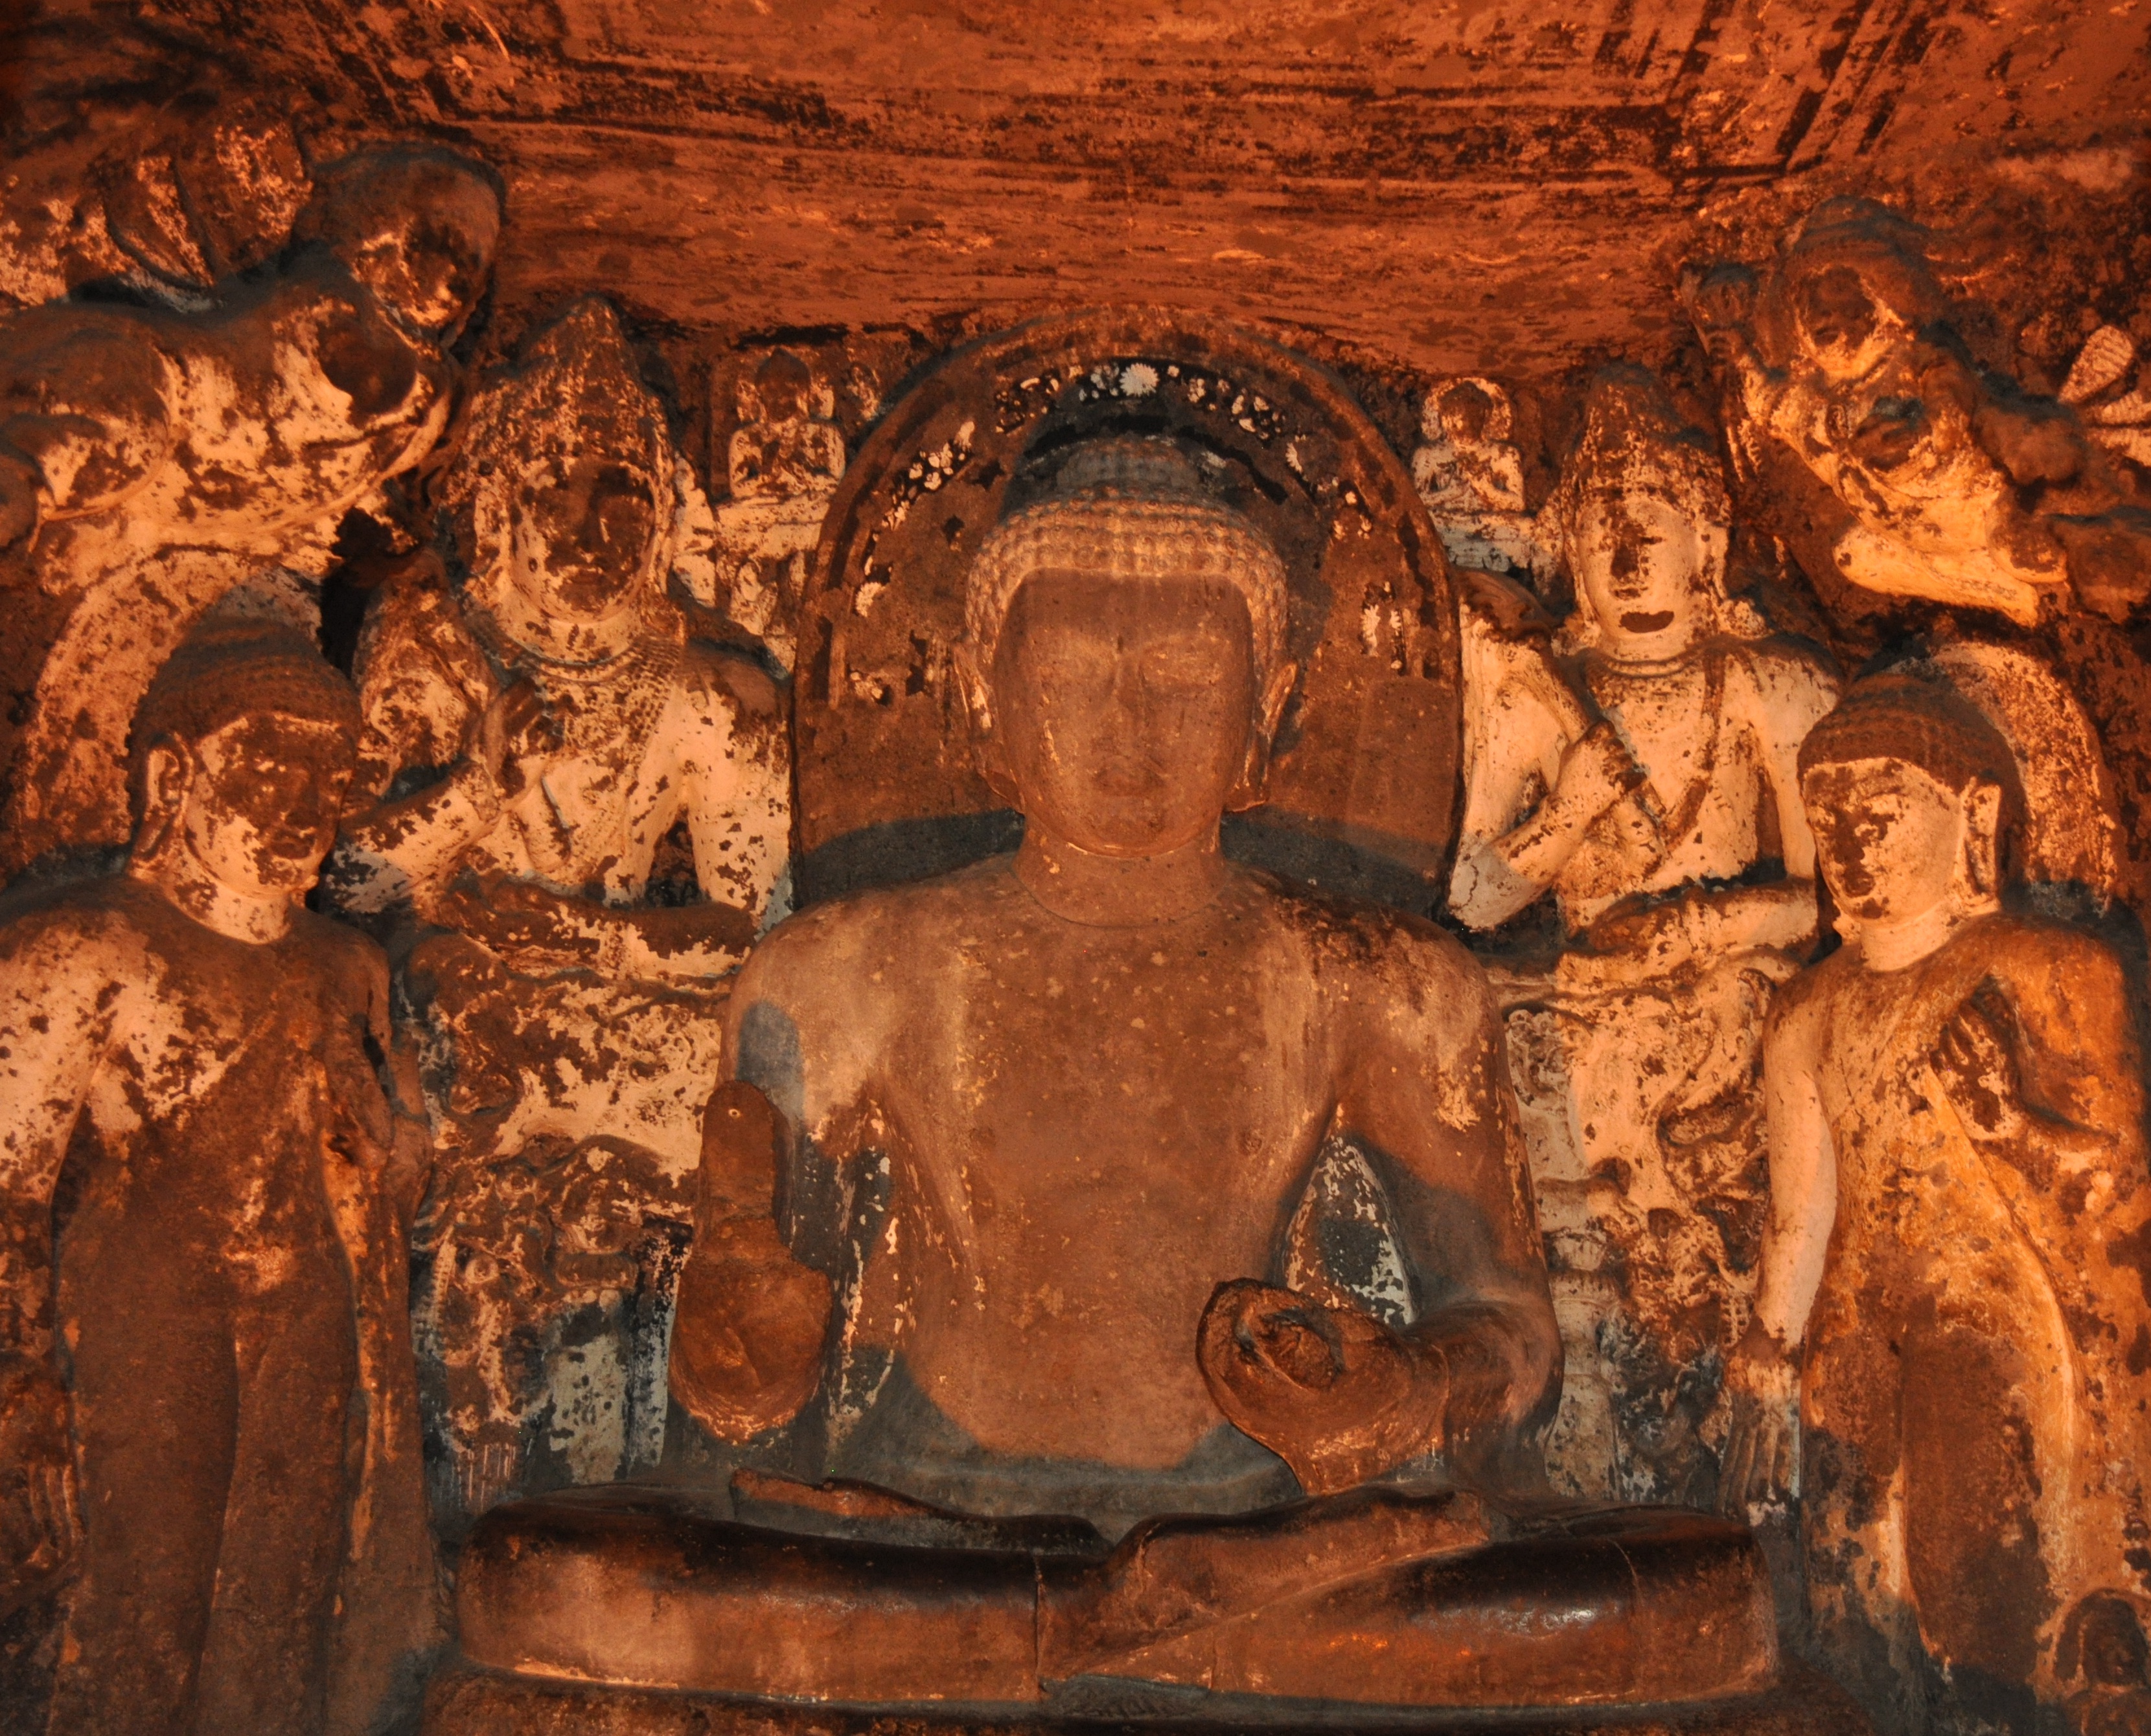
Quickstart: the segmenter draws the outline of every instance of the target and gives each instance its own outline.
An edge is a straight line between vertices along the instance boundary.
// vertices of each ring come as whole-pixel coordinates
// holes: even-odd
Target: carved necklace
[[[562,726],[564,756],[618,767],[615,776],[590,780],[587,792],[610,787],[615,798],[605,806],[615,820],[637,781],[658,721],[671,692],[682,652],[681,639],[646,607],[636,612],[637,633],[624,649],[596,662],[559,660],[510,637],[483,608],[471,610],[472,623],[490,659],[508,681],[522,675],[531,680]],[[548,776],[541,775],[537,785],[545,798],[550,856],[559,863],[574,862],[576,828]]]
[[[1703,710],[1708,720],[1707,731],[1676,808],[1660,821],[1660,834],[1668,850],[1694,826],[1713,787],[1716,761],[1723,726],[1723,701],[1726,653],[1723,646],[1713,643],[1704,647]],[[1647,680],[1660,671],[1648,668],[1626,670],[1607,660],[1599,664],[1597,669],[1616,680],[1630,679]]]

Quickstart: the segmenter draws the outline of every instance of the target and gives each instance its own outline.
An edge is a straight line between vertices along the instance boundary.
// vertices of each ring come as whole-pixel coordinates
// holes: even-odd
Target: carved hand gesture
[[[1554,792],[1554,799],[1586,821],[1595,820],[1627,792],[1641,785],[1646,777],[1610,724],[1601,721],[1566,750],[1558,772]]]
[[[718,1438],[739,1444],[791,1420],[810,1399],[819,1383],[822,1351],[833,1308],[834,1289],[827,1276],[795,1259],[777,1233],[771,1207],[777,1167],[790,1139],[781,1116],[754,1086],[736,1081],[720,1088],[706,1112],[696,1247],[681,1276],[671,1349],[670,1383],[675,1397]]]
[[[1220,1285],[1206,1309],[1198,1332],[1198,1360],[1212,1396],[1229,1421],[1287,1460],[1306,1493],[1313,1496],[1354,1487],[1440,1445],[1449,1381],[1446,1362],[1439,1351],[1417,1345],[1359,1309],[1327,1306],[1299,1293],[1248,1279]]]
[[[1983,983],[1944,1025],[1930,1058],[1937,1076],[1967,1130],[1976,1138],[2006,1141],[2021,1137],[2028,1126],[2014,1042],[2014,1016],[1994,986]]]
[[[1990,981],[1981,984],[1944,1025],[1929,1058],[1936,1076],[1966,1131],[1976,1140],[2007,1148],[2027,1143],[2043,1158],[2057,1160],[2065,1170],[2081,1171],[2111,1156],[2114,1144],[2107,1134],[2073,1125],[2027,1102],[2017,1056],[2020,1037],[2016,1015],[1997,987]]]
[[[17,1353],[0,1356],[0,1612],[4,1612],[53,1577],[72,1557],[80,1531],[69,1439],[70,1400],[55,1374],[45,1361]]]
[[[1787,1499],[1794,1482],[1795,1442],[1794,1409],[1799,1374],[1789,1351],[1759,1322],[1752,1322],[1730,1359],[1726,1379],[1732,1395],[1732,1418],[1723,1458],[1719,1490],[1720,1508],[1730,1516],[1744,1519],[1749,1506]]]
[[[469,752],[504,796],[514,797],[523,790],[528,776],[560,747],[561,731],[532,683],[519,679],[498,693],[477,721]]]
[[[1878,401],[1866,418],[1851,431],[1848,443],[1855,455],[1874,469],[1893,470],[1907,462],[1930,428],[1925,405],[1917,398],[1887,397]]]

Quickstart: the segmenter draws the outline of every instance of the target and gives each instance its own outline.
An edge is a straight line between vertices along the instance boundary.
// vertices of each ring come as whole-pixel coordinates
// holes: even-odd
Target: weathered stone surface
[[[686,1191],[729,974],[782,898],[789,828],[789,761],[772,679],[741,645],[711,642],[711,514],[608,304],[587,299],[564,311],[475,395],[455,455],[443,472],[435,552],[378,594],[357,659],[363,709],[360,809],[346,826],[330,878],[339,908],[397,939],[406,1005],[421,1039],[441,1161],[427,1214],[418,1317],[443,1511],[474,1514],[508,1491],[559,1480],[600,1480],[654,1465],[662,1435],[665,1340],[689,1216]]]
[[[1774,1209],[1761,1294],[1734,1379],[1751,1404],[1733,1462],[1736,1499],[1790,1477],[1790,1451],[1777,1411],[1799,1347],[1808,1592],[1825,1656],[1879,1717],[1941,1723],[2024,1721],[2033,1698],[2059,1702],[2080,1675],[2062,1636],[2103,1602],[2126,1628],[2145,1572],[2144,1430],[2151,1404],[2143,1261],[2151,1201],[2144,1171],[2142,1062],[2118,961],[2084,934],[2022,920],[2003,910],[2008,834],[2021,795],[2008,749],[1992,729],[1941,685],[1899,675],[1856,686],[1801,749],[1801,774],[1845,946],[1788,986],[1766,1049]]]
[[[1558,20],[1542,7],[828,1],[776,10],[675,1],[48,0],[0,23],[1,935],[175,913],[129,958],[44,972],[0,1067],[50,1055],[61,1002],[285,1081],[288,1101],[244,1115],[207,1066],[149,1090],[24,1091],[13,1116],[73,1131],[0,1169],[13,1192],[9,1284],[53,1270],[76,1339],[36,1320],[0,1374],[0,1722],[135,1728],[86,1709],[112,1553],[190,1524],[245,1572],[353,1596],[316,1619],[238,1622],[240,1591],[154,1598],[123,1665],[96,1678],[180,1722],[335,1728],[422,1666],[431,1602],[407,1445],[425,1419],[433,1519],[459,1541],[473,1522],[443,1728],[891,1729],[1000,1665],[1026,1709],[1010,1728],[1174,1716],[1339,1726],[1402,1701],[1550,1710],[1579,1683],[1635,1728],[1856,1728],[1772,1668],[1756,1547],[1738,1525],[1647,1512],[1526,1539],[1468,1523],[1528,1484],[1657,1502],[1715,1501],[1754,1521],[1787,1645],[1813,1646],[1890,1736],[2120,1736],[2151,1723],[2151,1522],[2134,1469],[2151,1361],[2142,1241],[2143,924],[2151,917],[2151,205],[2145,199],[2143,20],[2127,8],[1610,0]],[[231,813],[261,836],[340,822],[311,939],[220,934],[221,896],[157,878],[186,853],[143,843],[124,869],[134,702],[212,605],[317,630],[366,721],[350,811],[273,741]],[[242,1182],[321,1164],[317,1278],[246,1388],[284,1429],[188,1371],[250,1353],[199,1294],[79,1306],[102,1177],[170,1135],[221,1164],[195,1202],[240,1227],[196,1260],[223,1273],[259,1238]],[[114,1357],[136,1392],[175,1394],[155,1521],[122,1535],[111,1475]],[[392,1211],[337,1190],[386,1092]],[[387,1607],[329,1536],[412,1543]],[[1160,849],[1197,764],[1222,850]],[[671,1486],[509,1506],[502,1496],[658,1469]],[[330,1475],[332,1394],[362,1389],[369,1444]],[[284,1519],[261,1520],[253,1453],[288,1448]],[[787,1687],[883,1703],[873,1713],[738,1698]],[[218,995],[275,1004],[227,1045]],[[409,1309],[392,1293],[421,1170]],[[170,1610],[210,1609],[206,1637],[172,1638]]]
[[[939,867],[979,853],[989,828],[948,827],[949,819],[1006,807],[976,770],[954,667],[969,571],[1028,453],[1116,429],[1182,437],[1209,458],[1219,490],[1284,552],[1291,591],[1283,630],[1299,674],[1274,747],[1265,803],[1232,838],[1234,853],[1342,890],[1376,893],[1421,909],[1432,903],[1455,827],[1456,640],[1446,566],[1400,465],[1335,379],[1277,346],[1203,321],[1128,310],[1047,321],[967,347],[944,362],[877,429],[836,496],[810,580],[813,622],[795,691],[802,889],[809,898],[867,880],[853,862],[903,837]]]
[[[372,1731],[412,1692],[441,1637],[425,1512],[407,1297],[407,1233],[428,1159],[414,1074],[390,1030],[386,960],[364,937],[300,907],[332,838],[354,757],[357,707],[349,686],[298,632],[228,613],[198,626],[151,684],[136,731],[139,820],[124,871],[16,902],[0,926],[0,1146],[7,1509],[0,1602],[11,1607],[64,1568],[53,1728],[67,1730]]]
[[[11,640],[4,667],[13,699],[0,741],[6,760],[6,868],[125,842],[127,731],[148,681],[189,627],[226,593],[251,579],[302,627],[318,616],[317,583],[340,519],[428,453],[447,423],[454,369],[443,352],[483,292],[499,220],[494,190],[474,164],[443,152],[391,149],[324,166],[279,270],[228,285],[217,301],[190,310],[69,301],[33,306],[0,321],[0,584],[29,600],[25,630]]]

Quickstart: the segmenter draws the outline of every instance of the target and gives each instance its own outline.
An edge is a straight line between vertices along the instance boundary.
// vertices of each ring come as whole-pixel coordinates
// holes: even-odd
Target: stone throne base
[[[719,1498],[630,1485],[571,1491],[494,1510],[473,1534],[458,1579],[461,1663],[434,1684],[427,1736],[503,1736],[510,1732],[682,1736],[690,1732],[828,1736],[1025,1736],[1111,1728],[1323,1730],[1737,1733],[1755,1736],[1859,1736],[1866,1725],[1849,1699],[1814,1677],[1779,1667],[1767,1570],[1745,1527],[1678,1509],[1491,1506],[1471,1496],[1369,1489],[1244,1518],[1149,1521],[1110,1551],[1081,1523],[876,1514],[872,1501],[794,1503],[757,1479],[736,1509],[793,1528],[739,1522]]]
[[[1789,1664],[1780,1683],[1761,1693],[1658,1707],[1416,1712],[1405,1718],[1359,1718],[1328,1708],[1300,1708],[1293,1721],[1231,1719],[1219,1713],[1172,1719],[1086,1717],[1003,1720],[937,1711],[895,1713],[781,1704],[706,1695],[553,1682],[462,1667],[439,1677],[430,1698],[426,1731],[449,1736],[1237,1736],[1250,1729],[1323,1736],[1365,1730],[1387,1736],[1870,1736],[1870,1726],[1850,1697],[1804,1664]]]

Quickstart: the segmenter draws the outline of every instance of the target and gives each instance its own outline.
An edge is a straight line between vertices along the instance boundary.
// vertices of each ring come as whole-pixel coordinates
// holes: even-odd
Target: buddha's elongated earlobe
[[[1261,697],[1242,771],[1227,801],[1227,812],[1243,812],[1262,805],[1267,799],[1267,785],[1273,745],[1297,676],[1297,666],[1288,662],[1273,672]]]
[[[1959,873],[1971,903],[1985,905],[1998,899],[2002,892],[2000,835],[2002,797],[1999,786],[1981,781],[1972,785],[1964,796],[1965,833]]]
[[[966,643],[955,647],[950,661],[970,721],[974,766],[993,792],[1013,807],[1018,804],[1017,791],[1007,768],[995,730],[989,680],[978,664],[974,647]]]
[[[161,858],[176,840],[188,792],[191,785],[195,762],[190,752],[169,736],[155,743],[144,758],[143,813],[130,852],[132,859],[144,865]]]

